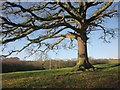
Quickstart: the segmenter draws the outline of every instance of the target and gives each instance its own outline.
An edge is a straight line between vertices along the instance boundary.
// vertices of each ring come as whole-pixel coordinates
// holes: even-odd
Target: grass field
[[[72,68],[65,68],[49,70],[37,70],[33,71],[17,72],[8,73],[0,74],[2,77],[2,87],[5,88],[118,88],[118,83],[119,81],[118,76],[120,73],[120,72],[117,71],[120,69],[120,63],[112,63],[108,64],[99,64],[94,66],[98,68],[100,68],[96,71],[83,71],[85,72],[80,71],[76,72],[72,72]]]

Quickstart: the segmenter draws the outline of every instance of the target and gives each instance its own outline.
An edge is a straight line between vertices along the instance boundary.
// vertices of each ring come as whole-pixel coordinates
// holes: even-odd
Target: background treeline
[[[42,60],[34,61],[25,61],[18,59],[20,58],[14,57],[10,57],[12,58],[1,58],[0,62],[2,63],[2,73],[13,72],[19,71],[23,71],[38,70],[53,69],[68,67],[72,67],[76,65],[76,60],[66,60],[68,61],[62,60],[51,60],[53,59],[49,60],[41,61]],[[104,59],[100,60],[102,59],[96,59],[98,60],[90,58],[90,62],[95,65],[96,64],[104,64],[108,63],[112,61],[112,62],[115,61],[113,62],[119,61],[114,59],[109,60],[111,59],[107,60],[109,59]]]
[[[52,60],[40,61],[42,60],[34,61],[25,61],[21,60],[18,58],[6,58],[2,59],[2,73],[10,72],[23,71],[38,70],[53,69],[62,68],[66,67],[70,67],[75,66],[76,62],[76,61],[67,60],[69,61],[60,60]]]

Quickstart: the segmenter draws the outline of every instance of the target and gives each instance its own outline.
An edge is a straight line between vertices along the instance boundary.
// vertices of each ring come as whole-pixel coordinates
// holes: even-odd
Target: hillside
[[[118,83],[119,81],[118,76],[120,73],[120,72],[117,71],[120,69],[120,63],[112,63],[108,64],[99,64],[94,66],[98,68],[100,68],[96,71],[87,71],[81,72],[83,71],[76,72],[72,72],[72,68],[63,68],[59,69],[45,70],[36,70],[32,71],[16,72],[0,74],[1,76],[2,74],[2,80],[3,88],[118,88]]]

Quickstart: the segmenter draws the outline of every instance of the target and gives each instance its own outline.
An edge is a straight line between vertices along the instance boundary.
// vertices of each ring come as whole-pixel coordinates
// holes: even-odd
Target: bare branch
[[[96,6],[103,3],[104,2],[94,2],[96,3],[92,2],[88,2],[90,3],[87,3],[87,8],[91,7]]]
[[[102,18],[107,17],[112,18],[115,13],[116,15],[117,10],[112,10],[112,11],[105,13],[101,14],[94,19],[98,19],[102,17]]]
[[[94,19],[98,16],[108,8],[110,7],[113,2],[113,0],[111,0],[108,2],[103,6],[94,13],[91,18],[88,19],[88,22],[90,22],[94,20],[96,20]]]
[[[2,11],[2,15],[0,15],[0,19],[3,21],[0,23],[2,26],[2,31],[0,31],[2,39],[0,42],[2,44],[7,44],[14,41],[21,39],[25,39],[28,43],[18,50],[10,50],[12,51],[7,53],[9,54],[5,56],[7,56],[11,55],[13,53],[18,53],[22,51],[27,49],[31,52],[30,55],[34,54],[37,52],[48,52],[49,50],[58,49],[57,47],[62,43],[65,38],[69,38],[70,39],[70,43],[68,43],[70,48],[72,47],[73,40],[77,40],[78,37],[87,42],[88,39],[87,36],[90,32],[95,31],[94,29],[100,28],[100,30],[104,32],[102,37],[105,41],[106,40],[106,36],[110,36],[111,35],[113,37],[115,33],[111,30],[105,28],[102,24],[104,22],[104,18],[108,17],[111,18],[118,12],[112,8],[108,9],[112,4],[112,0],[109,1],[111,2],[98,2],[97,0],[94,2],[65,2],[38,2],[34,2],[30,3],[27,7],[27,3],[26,6],[21,2],[20,4],[16,2],[5,2],[1,5],[3,5]],[[92,16],[91,17],[87,19],[87,14],[92,11],[90,9],[96,10],[94,9],[95,7],[99,8],[98,10],[94,11]],[[53,39],[58,41],[51,42],[47,42],[47,40],[50,41],[48,40]]]
[[[57,45],[62,42],[65,38],[66,37],[63,37],[61,38],[51,46],[50,47],[51,50]]]

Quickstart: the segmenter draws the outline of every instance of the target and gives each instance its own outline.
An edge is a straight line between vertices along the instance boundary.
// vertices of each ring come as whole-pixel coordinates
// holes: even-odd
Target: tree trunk
[[[87,39],[83,38],[85,39],[82,38],[81,40],[81,37],[77,37],[78,47],[78,60],[76,65],[75,68],[78,72],[78,70],[83,70],[93,68],[94,71],[94,68],[90,63],[88,59],[87,48]]]

